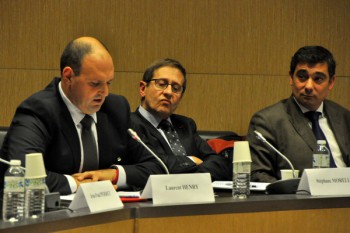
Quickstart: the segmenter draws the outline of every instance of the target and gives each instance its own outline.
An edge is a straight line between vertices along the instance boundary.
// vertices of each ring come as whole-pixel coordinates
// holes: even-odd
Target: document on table
[[[213,188],[220,189],[227,189],[232,190],[233,186],[233,182],[231,181],[213,181],[212,184]],[[250,182],[250,190],[253,191],[264,191],[266,190],[266,186],[270,184],[271,183],[254,182]]]

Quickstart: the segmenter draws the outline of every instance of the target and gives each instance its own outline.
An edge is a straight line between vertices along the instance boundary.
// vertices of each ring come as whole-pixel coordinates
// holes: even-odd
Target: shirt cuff
[[[195,163],[194,159],[191,157],[193,156],[187,156],[191,161],[192,159],[192,163],[193,161]]]
[[[124,188],[128,187],[127,183],[126,182],[126,175],[125,171],[123,167],[119,165],[113,165],[119,169],[119,176],[118,180],[116,184],[118,186],[118,190],[120,188]]]
[[[75,193],[77,190],[77,185],[75,180],[72,176],[68,175],[63,175],[67,178],[71,191],[71,193]]]

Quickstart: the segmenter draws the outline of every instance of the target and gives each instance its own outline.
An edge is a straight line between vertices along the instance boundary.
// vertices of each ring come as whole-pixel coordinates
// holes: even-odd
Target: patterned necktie
[[[80,122],[82,126],[81,137],[83,146],[84,156],[83,171],[88,171],[95,170],[98,168],[97,149],[96,144],[93,133],[91,129],[91,127],[93,120],[91,116],[87,115],[85,115],[85,117]]]
[[[173,128],[170,122],[166,120],[162,120],[159,125],[158,128],[161,128],[165,134],[166,138],[167,138],[170,145],[171,149],[175,155],[181,155],[186,156],[186,152],[179,139],[178,135],[174,129]]]
[[[312,125],[312,130],[316,138],[316,140],[326,140],[327,144],[326,145],[330,153],[330,167],[336,167],[331,151],[329,145],[323,132],[319,124],[319,117],[321,114],[320,112],[310,111],[303,114],[311,121]]]

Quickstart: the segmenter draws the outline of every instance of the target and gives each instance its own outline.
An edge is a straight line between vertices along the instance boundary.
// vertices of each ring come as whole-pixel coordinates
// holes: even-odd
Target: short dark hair
[[[177,68],[182,74],[184,78],[183,89],[182,93],[184,93],[186,88],[186,80],[187,82],[186,75],[186,71],[184,67],[177,61],[173,59],[167,58],[163,59],[161,59],[156,61],[149,66],[144,73],[143,77],[143,81],[149,83],[153,77],[156,70],[162,67],[170,67]]]
[[[294,74],[296,66],[301,63],[315,65],[318,63],[327,63],[330,79],[335,75],[336,63],[331,52],[325,48],[321,46],[305,46],[301,48],[293,55],[291,61],[289,74],[290,73],[291,77]]]

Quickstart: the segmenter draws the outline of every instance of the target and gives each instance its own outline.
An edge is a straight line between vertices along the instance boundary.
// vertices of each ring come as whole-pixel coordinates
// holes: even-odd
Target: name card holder
[[[109,181],[100,181],[98,182],[84,183],[80,185],[69,207],[70,209],[75,210],[80,210],[88,208],[92,214],[93,213],[107,211],[123,208],[123,204],[120,199],[111,182]]]
[[[148,180],[144,190],[139,198],[146,199],[153,198],[153,204],[174,204],[197,203],[206,203],[215,201],[213,188],[211,184],[211,179],[209,173],[197,173],[193,174],[182,174],[160,175],[151,175]]]
[[[313,196],[326,196],[330,195],[339,196],[346,196],[350,195],[350,168],[320,168],[318,169],[305,169],[301,178],[298,189],[297,193],[302,194],[303,191],[307,191]]]

